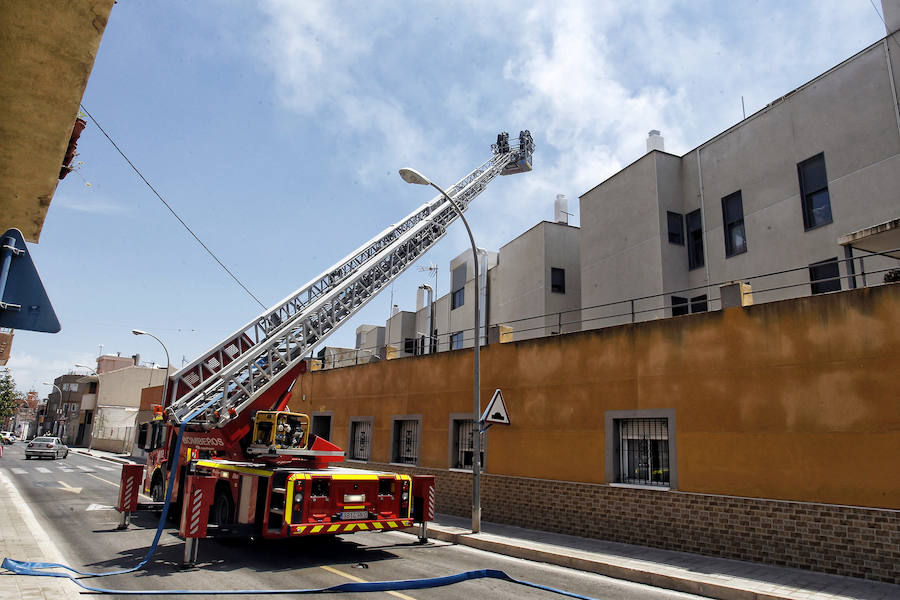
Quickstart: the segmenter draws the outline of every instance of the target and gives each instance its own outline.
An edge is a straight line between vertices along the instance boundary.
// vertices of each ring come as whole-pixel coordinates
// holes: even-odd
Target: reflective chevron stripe
[[[324,525],[292,525],[290,528],[290,534],[295,536],[300,535],[331,534],[350,533],[356,531],[367,531],[371,530],[380,531],[410,527],[414,524],[411,519],[404,519],[395,521],[358,522],[340,523],[335,523]]]

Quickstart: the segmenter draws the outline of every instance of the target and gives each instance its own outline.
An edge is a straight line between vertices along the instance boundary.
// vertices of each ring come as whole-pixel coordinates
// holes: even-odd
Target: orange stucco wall
[[[482,406],[501,388],[513,425],[490,429],[485,471],[496,474],[605,484],[605,412],[611,410],[676,409],[678,489],[685,491],[892,508],[900,506],[900,285],[890,285],[501,345],[497,344],[482,349]],[[333,441],[346,447],[351,416],[373,416],[372,462],[389,462],[392,415],[422,415],[420,467],[447,468],[449,414],[473,411],[471,349],[312,373],[302,376],[294,390],[293,410],[334,410]]]

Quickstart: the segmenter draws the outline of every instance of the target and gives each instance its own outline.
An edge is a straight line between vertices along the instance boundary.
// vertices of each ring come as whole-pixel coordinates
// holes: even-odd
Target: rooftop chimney
[[[557,194],[554,204],[555,220],[556,223],[568,224],[568,217],[569,215],[566,195],[562,194]]]
[[[646,142],[647,152],[650,152],[654,150],[664,151],[664,139],[661,135],[660,131],[654,129],[649,132],[648,138]]]

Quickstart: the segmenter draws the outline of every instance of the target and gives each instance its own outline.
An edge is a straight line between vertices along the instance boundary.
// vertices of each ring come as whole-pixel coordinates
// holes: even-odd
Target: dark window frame
[[[689,266],[689,270],[694,270],[705,266],[705,256],[703,238],[702,214],[700,208],[689,213],[685,216],[686,228],[686,238]],[[691,221],[696,219],[697,228],[692,228]]]
[[[419,464],[421,449],[421,435],[422,431],[421,424],[422,419],[421,415],[398,415],[392,417],[391,446],[391,463],[415,466]],[[414,424],[412,436],[409,435],[410,424]],[[402,435],[404,431],[408,432],[406,436]],[[412,457],[408,456],[411,452]]]
[[[464,305],[465,303],[465,287],[463,287],[451,293],[451,310],[454,310]]]
[[[814,295],[838,291],[842,291],[842,286],[839,263],[837,257],[833,257],[819,262],[810,264],[809,269],[811,292]],[[826,270],[830,272],[822,272]]]
[[[606,411],[604,416],[606,457],[605,462],[606,482],[612,486],[638,487],[667,490],[678,490],[677,431],[675,409],[645,409],[638,410]],[[654,465],[652,458],[642,471],[639,466],[637,475],[624,473],[620,455],[623,423],[650,420],[660,423],[665,422],[667,446],[667,464]],[[638,439],[634,435],[634,429],[624,432],[626,439]],[[647,457],[653,457],[653,450],[648,448]],[[625,470],[636,461],[629,463],[625,460]],[[647,474],[646,479],[640,476]]]
[[[566,289],[565,282],[565,269],[557,267],[551,267],[551,292],[565,294]]]
[[[351,417],[349,425],[349,439],[347,448],[347,460],[368,462],[371,458],[372,441],[373,433],[373,417],[370,416],[366,417]],[[363,439],[357,444],[357,434],[362,434]]]
[[[671,306],[672,316],[683,316],[689,314],[689,309],[688,298],[679,296],[671,295]]]
[[[467,265],[464,263],[451,271],[451,310],[454,310],[465,305],[465,291],[467,275]]]
[[[828,186],[827,170],[823,151],[797,164],[798,176],[804,225],[805,232],[833,223],[833,217],[830,202],[830,192]],[[813,203],[817,194],[821,194],[824,192],[825,203],[827,207],[827,216],[824,208],[817,209],[823,212],[821,219],[816,218],[816,208]],[[809,174],[812,169],[821,160],[822,182],[811,181]]]
[[[747,252],[747,239],[742,200],[742,196],[741,189],[735,192],[726,196],[721,199],[723,220],[723,226],[725,241],[725,256],[728,258]],[[740,229],[740,237],[742,241],[742,245],[736,245],[734,234]]]
[[[691,314],[703,312],[708,312],[708,298],[706,294],[697,296],[690,298],[690,310]]]
[[[450,334],[450,350],[458,350],[463,349],[464,341],[464,332],[461,331]]]
[[[668,238],[669,243],[681,246],[685,246],[684,223],[684,215],[682,214],[671,211],[667,211],[667,216]],[[673,218],[677,220],[677,225],[673,222]],[[672,230],[677,226],[677,231]]]
[[[448,447],[450,451],[448,458],[448,468],[472,472],[472,459],[474,452],[472,435],[474,429],[472,415],[468,413],[450,413],[450,421]],[[481,453],[481,464],[483,471],[485,468],[485,453],[488,435],[486,431],[482,439]],[[461,443],[460,436],[467,437],[465,443]]]

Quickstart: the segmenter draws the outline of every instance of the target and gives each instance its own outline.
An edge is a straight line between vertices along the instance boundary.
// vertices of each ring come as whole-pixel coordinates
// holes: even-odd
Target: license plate
[[[368,518],[369,513],[366,511],[344,511],[340,513],[340,520],[363,520]]]

